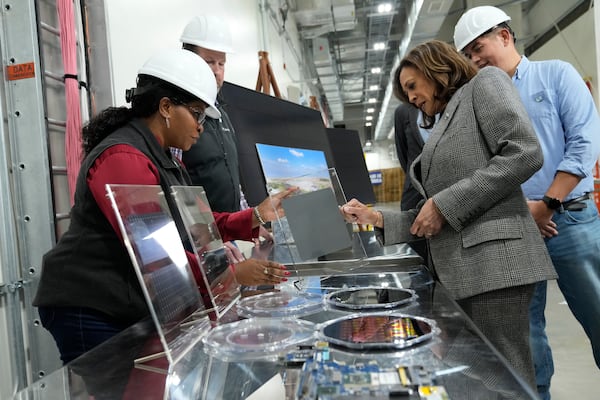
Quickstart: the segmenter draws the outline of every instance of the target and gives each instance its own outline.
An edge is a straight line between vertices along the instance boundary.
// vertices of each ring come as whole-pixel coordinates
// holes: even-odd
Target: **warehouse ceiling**
[[[300,36],[304,39],[306,58],[312,57],[314,68],[313,74],[317,76],[322,95],[321,102],[327,108],[330,118],[335,124],[358,130],[364,140],[373,139],[381,111],[385,105],[385,95],[390,83],[389,79],[395,65],[399,60],[400,48],[407,48],[416,24],[419,7],[418,2],[398,0],[388,1],[358,0],[296,0],[297,9],[294,14]],[[420,8],[426,7],[433,13],[438,13],[441,17],[434,21],[430,19],[425,24],[434,37],[453,0],[426,0]]]
[[[393,128],[393,112],[399,103],[392,94],[390,76],[399,62],[401,54],[421,42],[432,39],[439,39],[452,43],[453,27],[467,7],[465,0],[280,0],[279,12],[293,15],[303,48],[303,58],[307,63],[306,67],[321,94],[320,102],[335,125],[359,131],[364,144],[367,140],[376,141],[390,139]],[[537,5],[541,6],[542,1],[536,0],[488,1],[501,7],[520,5],[524,16]],[[589,7],[590,1],[564,0],[553,5],[560,5],[566,10],[581,5]],[[533,35],[525,39],[526,44],[537,38]],[[548,26],[557,25],[554,21]]]

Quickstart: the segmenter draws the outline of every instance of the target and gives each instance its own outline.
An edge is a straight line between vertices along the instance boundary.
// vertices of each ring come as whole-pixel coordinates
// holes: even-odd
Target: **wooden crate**
[[[377,185],[373,185],[373,187],[377,203],[396,202],[400,201],[405,178],[405,172],[399,167],[386,169],[381,170],[382,176],[382,183]]]

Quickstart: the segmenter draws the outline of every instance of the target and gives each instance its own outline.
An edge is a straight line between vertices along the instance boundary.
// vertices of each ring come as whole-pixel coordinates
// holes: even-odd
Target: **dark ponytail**
[[[126,107],[109,107],[102,111],[88,122],[82,129],[82,134],[84,157],[98,144],[106,137],[119,128],[131,120],[132,110]]]
[[[127,123],[134,118],[145,118],[150,116],[157,112],[160,100],[165,97],[172,99],[176,99],[178,103],[185,103],[193,101],[196,97],[185,91],[171,84],[153,76],[143,75],[138,75],[136,89],[132,91],[131,99],[132,107],[112,107],[106,108],[88,122],[82,129],[82,136],[84,157],[97,145],[105,138]]]

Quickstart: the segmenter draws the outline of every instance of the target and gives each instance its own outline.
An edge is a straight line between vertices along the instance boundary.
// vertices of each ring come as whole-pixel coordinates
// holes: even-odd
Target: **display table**
[[[477,329],[440,284],[434,282],[425,268],[415,261],[413,256],[396,260],[378,261],[350,271],[346,274],[339,273],[340,265],[323,264],[328,274],[316,274],[317,263],[289,281],[281,290],[294,294],[298,287],[304,292],[327,294],[344,287],[404,288],[413,290],[417,298],[390,311],[434,320],[437,331],[433,338],[406,348],[387,350],[352,349],[330,345],[327,352],[330,362],[343,366],[340,371],[352,372],[351,378],[341,380],[351,387],[348,380],[356,379],[355,386],[366,384],[355,377],[370,375],[363,371],[405,371],[422,373],[421,378],[434,380],[436,385],[444,388],[449,399],[536,399],[536,395],[513,371]],[[217,356],[207,354],[202,341],[192,347],[168,376],[160,372],[166,369],[165,360],[157,357],[134,369],[134,359],[162,351],[154,331],[154,325],[148,320],[135,325],[116,337],[55,372],[38,381],[18,394],[14,399],[89,399],[91,395],[96,399],[128,399],[162,399],[166,383],[170,399],[237,399],[246,398],[275,376],[275,386],[279,385],[286,398],[310,398],[311,383],[318,384],[315,380],[306,379],[310,371],[303,367],[302,359],[296,353],[290,352],[256,360],[224,360]],[[353,311],[325,307],[320,311],[301,318],[314,323],[317,330],[323,323],[350,315]],[[420,399],[418,393],[396,393],[402,398]],[[228,315],[229,322],[239,319],[234,309]],[[330,369],[324,369],[323,376],[332,373]],[[384,398],[374,392],[371,398]],[[331,268],[338,272],[329,276]],[[311,340],[306,349],[317,340]]]

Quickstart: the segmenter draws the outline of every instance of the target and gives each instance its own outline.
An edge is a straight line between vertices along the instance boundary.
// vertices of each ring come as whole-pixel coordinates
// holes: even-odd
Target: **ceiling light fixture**
[[[369,108],[365,111],[368,113],[373,113],[375,110],[375,108]]]
[[[387,84],[379,89],[385,93],[383,97],[378,104],[378,120],[373,129],[373,140],[380,140],[389,136],[390,132],[393,131],[394,111],[397,106],[393,93],[393,80],[389,80]],[[425,1],[419,0],[412,3],[415,4],[407,15],[406,24],[404,28],[404,34],[398,46],[391,71],[394,71],[399,65],[402,58],[413,44],[412,40],[417,38],[413,37],[417,20],[422,20],[418,18]]]
[[[374,44],[373,49],[376,50],[384,50],[386,46],[384,42],[378,42]]]
[[[371,121],[373,120],[373,116],[369,116],[371,115],[365,117],[366,122],[367,121]]]
[[[371,73],[376,74],[382,73],[381,72],[381,68],[379,67],[375,67],[371,69]]]
[[[369,98],[368,101],[368,103],[375,103],[377,101],[376,98]]]
[[[379,13],[389,13],[392,9],[392,5],[389,3],[383,3],[379,5],[377,9]]]
[[[372,126],[372,122],[366,122],[365,125],[365,127],[369,127]]]
[[[377,85],[371,85],[369,88],[369,90],[373,91],[378,90],[379,86]]]

